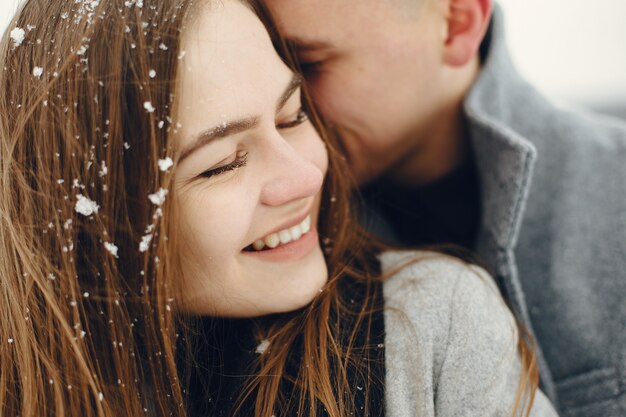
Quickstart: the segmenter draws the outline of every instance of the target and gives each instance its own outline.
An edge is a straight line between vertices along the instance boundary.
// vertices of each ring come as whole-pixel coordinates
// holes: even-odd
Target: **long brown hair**
[[[4,342],[0,347],[0,416],[81,416],[145,415],[145,408],[160,416],[182,414],[183,397],[173,360],[173,317],[167,301],[171,299],[167,278],[170,272],[167,224],[161,214],[169,210],[168,202],[159,208],[148,200],[148,195],[169,187],[170,175],[159,170],[156,162],[169,151],[167,133],[174,128],[170,107],[177,66],[179,30],[188,5],[183,1],[146,2],[134,1],[71,1],[27,0],[3,37],[0,108],[0,214],[0,273],[2,297],[0,332]],[[151,69],[160,76],[151,78]]]
[[[147,196],[169,188],[171,174],[159,171],[158,160],[175,154],[167,139],[174,129],[175,83],[180,57],[180,35],[191,1],[104,0],[100,1],[28,0],[4,36],[1,47],[4,64],[0,76],[3,93],[0,97],[0,271],[2,303],[0,325],[0,415],[14,416],[71,415],[94,416],[185,415],[184,372],[176,368],[175,346],[182,330],[174,311],[171,280],[178,272],[175,247],[176,237],[166,220],[175,216],[171,193],[160,207],[152,203]],[[327,241],[326,250],[331,279],[324,293],[307,309],[282,321],[283,327],[270,326],[265,333],[275,341],[271,355],[265,355],[258,377],[248,385],[257,392],[256,415],[270,415],[282,407],[278,388],[293,335],[304,332],[303,361],[296,374],[300,407],[312,409],[319,400],[332,415],[349,415],[350,400],[336,395],[346,392],[345,364],[352,359],[351,346],[337,340],[339,322],[328,317],[339,317],[338,277],[345,276],[358,253],[349,221],[348,189],[334,172],[342,172],[340,157],[329,142],[330,174],[326,181],[320,231]],[[338,382],[318,376],[329,374],[332,367]],[[356,323],[367,317],[368,299]]]
[[[186,370],[176,366],[176,341],[185,338],[188,326],[177,313],[171,281],[180,272],[175,231],[170,220],[176,217],[173,190],[168,195],[173,171],[161,172],[157,161],[176,154],[168,139],[178,125],[174,118],[177,69],[185,51],[180,51],[180,36],[191,7],[191,0],[27,0],[4,36],[0,48],[3,64],[0,76],[0,221],[0,416],[155,416],[186,416]],[[371,360],[365,343],[356,344],[356,331],[371,322],[377,288],[368,260],[374,258],[351,219],[345,163],[333,138],[325,134],[314,109],[309,106],[310,116],[328,143],[330,166],[325,185],[319,229],[323,238],[330,279],[324,290],[306,309],[280,317],[261,328],[259,336],[273,340],[269,354],[259,356],[258,371],[245,387],[243,396],[254,395],[255,415],[271,416],[295,404],[300,411],[315,417],[320,403],[331,416],[349,416],[355,408],[347,375],[350,368],[367,381]],[[343,302],[338,285],[348,276],[366,285],[364,302],[356,308]],[[297,335],[301,335],[301,359],[292,375],[285,371]],[[283,380],[289,379],[300,395],[288,399],[279,391]],[[274,36],[288,63],[295,67],[280,38]],[[158,206],[148,196],[160,192],[165,201]],[[256,6],[262,18],[270,19],[261,6]],[[346,330],[342,317],[353,317]]]

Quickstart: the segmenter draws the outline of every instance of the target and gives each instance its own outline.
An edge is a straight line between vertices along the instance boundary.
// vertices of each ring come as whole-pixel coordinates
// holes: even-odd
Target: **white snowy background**
[[[513,58],[522,74],[546,94],[555,99],[626,117],[626,0],[499,0],[506,14],[508,29],[508,40]],[[6,29],[20,0],[0,0],[0,28]]]

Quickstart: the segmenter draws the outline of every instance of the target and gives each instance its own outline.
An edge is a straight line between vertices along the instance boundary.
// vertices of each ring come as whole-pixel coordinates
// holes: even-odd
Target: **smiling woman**
[[[333,137],[326,134],[284,42],[261,24],[273,28],[263,6],[235,0],[27,0],[2,40],[0,75],[0,367],[0,415],[29,417],[52,416],[330,416],[435,415],[510,415],[532,409],[535,416],[554,414],[539,392],[534,403],[536,372],[533,356],[486,273],[459,261],[434,253],[384,254],[352,223],[346,164]]]
[[[291,71],[277,55],[267,32],[257,17],[239,2],[227,2],[219,6],[204,7],[182,39],[182,48],[187,52],[186,65],[179,84],[179,121],[182,126],[173,139],[181,152],[176,174],[176,189],[183,249],[187,259],[183,266],[183,294],[190,294],[181,299],[181,306],[197,314],[249,317],[292,311],[309,303],[326,283],[327,271],[316,230],[323,179],[328,165],[325,145],[303,111],[300,90],[302,79]],[[211,47],[211,54],[202,53]]]
[[[383,333],[358,333],[371,325],[373,312],[380,298],[380,286],[372,280],[362,247],[348,220],[348,188],[340,175],[343,163],[329,138],[324,144],[322,128],[301,86],[303,79],[278,57],[268,33],[250,6],[238,1],[102,1],[27,0],[3,38],[0,107],[0,186],[0,276],[3,299],[0,326],[0,415],[160,416],[229,413],[268,415],[285,409],[330,409],[334,415],[348,415],[356,405],[343,396],[349,382],[368,388],[367,371],[383,351],[371,348]],[[242,375],[230,389],[202,391],[207,383],[229,386],[226,368]],[[348,305],[340,287],[363,293],[358,304]],[[330,375],[351,375],[350,381],[332,381]],[[368,404],[371,390],[365,389],[358,402]],[[230,327],[234,330],[222,338],[216,329]],[[198,372],[197,362],[218,367]],[[317,369],[322,369],[326,378],[316,382]],[[321,249],[321,238],[333,243]]]

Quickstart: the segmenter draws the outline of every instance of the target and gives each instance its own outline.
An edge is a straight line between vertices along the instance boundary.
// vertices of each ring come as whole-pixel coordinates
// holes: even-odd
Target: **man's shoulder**
[[[505,66],[501,68],[494,65],[486,70],[479,82],[475,84],[465,106],[466,114],[470,127],[485,124],[495,129],[498,136],[510,137],[515,136],[535,146],[540,157],[542,150],[569,148],[573,151],[580,149],[600,152],[609,151],[623,155],[626,151],[626,121],[615,117],[593,112],[581,106],[551,99],[520,77],[507,76],[500,77],[499,73],[512,70]]]
[[[510,142],[522,148],[533,146],[537,149],[538,162],[546,157],[543,153],[554,151],[562,152],[564,157],[574,158],[584,152],[606,154],[608,158],[616,159],[626,154],[626,121],[598,114],[551,100],[519,74],[509,55],[505,37],[504,18],[500,9],[496,7],[485,45],[485,54],[481,71],[465,98],[464,111],[471,128],[483,134],[487,132],[504,142]]]
[[[573,183],[586,182],[592,172],[594,177],[615,176],[626,180],[626,166],[623,162],[626,157],[626,121],[617,118],[596,113],[574,105],[557,102],[547,98],[530,84],[518,78],[506,86],[498,77],[498,68],[490,68],[489,73],[481,82],[474,86],[473,96],[466,104],[466,116],[472,133],[482,135],[487,132],[489,140],[478,143],[478,152],[494,151],[488,148],[500,149],[499,144],[506,143],[513,143],[521,149],[532,148],[532,153],[536,153],[534,183],[538,180],[542,182],[557,178]],[[491,102],[489,91],[496,91],[497,103]]]
[[[549,103],[542,118],[543,126],[536,126],[537,137],[543,142],[536,144],[542,147],[568,147],[572,149],[571,155],[579,155],[576,151],[607,153],[609,157],[617,158],[626,154],[626,121],[613,117],[591,112],[583,108],[561,103]],[[532,136],[528,138],[533,142],[538,142]]]

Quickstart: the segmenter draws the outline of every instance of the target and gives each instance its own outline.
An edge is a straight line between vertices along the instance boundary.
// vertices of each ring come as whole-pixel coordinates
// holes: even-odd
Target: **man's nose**
[[[313,196],[320,191],[324,179],[324,175],[321,169],[310,160],[286,143],[284,142],[277,147],[276,152],[272,157],[273,173],[267,181],[264,186],[261,193],[261,202],[266,205],[271,206],[278,206],[301,199]]]

